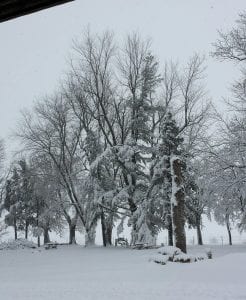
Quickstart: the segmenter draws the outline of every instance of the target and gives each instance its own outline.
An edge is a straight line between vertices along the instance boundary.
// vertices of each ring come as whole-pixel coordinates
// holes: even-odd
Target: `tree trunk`
[[[229,245],[232,245],[232,238],[230,225],[229,218],[228,216],[226,223],[227,230],[228,234],[229,241]]]
[[[105,214],[102,208],[101,215],[101,224],[102,230],[103,246],[105,247],[111,245],[112,245],[112,225],[111,223],[110,216],[108,217],[108,221]]]
[[[39,202],[38,198],[36,198],[37,204],[36,219],[36,224],[38,232],[37,243],[38,243],[38,247],[40,247],[40,232],[39,228],[40,230],[39,225]]]
[[[106,232],[107,239],[108,245],[110,245],[111,247],[112,243],[112,225],[110,224],[108,224]]]
[[[186,238],[184,225],[185,224],[184,201],[185,197],[183,185],[183,179],[182,168],[183,162],[177,157],[173,157],[175,158],[171,158],[171,162],[172,184],[172,191],[171,206],[171,210],[174,238],[174,242],[176,247],[180,248],[182,252],[186,253]]]
[[[72,244],[76,244],[76,224],[72,224],[74,223],[72,221],[69,225],[69,242],[70,246]]]
[[[28,230],[29,224],[26,220],[25,227],[25,239],[28,239]]]
[[[173,246],[173,231],[171,218],[170,217],[170,221],[167,228],[168,232],[168,246]]]
[[[67,213],[66,209],[63,209],[64,216],[69,226],[69,244],[76,244],[76,231],[78,216],[78,212],[76,211],[74,216],[72,217]]]
[[[196,227],[197,231],[197,235],[198,245],[203,245],[202,235],[201,228],[201,221],[200,216],[198,219],[197,217]]]
[[[17,226],[16,217],[14,217],[14,231],[15,239],[16,241],[18,237],[17,232]]]
[[[50,242],[49,233],[49,229],[48,228],[44,228],[44,244],[46,244]]]
[[[102,232],[103,246],[105,247],[107,246],[107,242],[106,229],[105,218],[104,213],[102,208],[101,217],[101,224]]]
[[[95,227],[88,229],[86,227],[85,240],[85,247],[90,246],[94,246],[95,244]]]
[[[138,234],[137,229],[136,222],[133,222],[132,227],[131,234],[131,238],[130,245],[133,246],[137,243],[138,239]]]
[[[14,227],[15,239],[16,241],[18,239],[17,228],[16,224]]]

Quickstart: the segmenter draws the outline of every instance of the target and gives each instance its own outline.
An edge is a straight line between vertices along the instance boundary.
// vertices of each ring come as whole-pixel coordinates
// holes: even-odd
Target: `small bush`
[[[207,257],[203,255],[196,255],[198,256],[190,255],[186,254],[182,252],[179,248],[171,246],[160,247],[158,253],[160,255],[152,257],[150,260],[155,262],[156,263],[164,265],[169,261],[171,262],[188,263],[200,261],[205,259]]]
[[[153,256],[148,260],[151,261],[152,261],[158,264],[165,265],[166,265],[169,258],[168,256],[160,255],[155,255],[157,256]]]
[[[206,252],[207,257],[208,259],[212,259],[212,253],[211,249],[208,249]]]
[[[8,242],[4,242],[0,244],[0,250],[8,250],[25,249],[34,249],[38,246],[32,242],[25,239],[20,239],[22,238],[15,240],[9,240]]]

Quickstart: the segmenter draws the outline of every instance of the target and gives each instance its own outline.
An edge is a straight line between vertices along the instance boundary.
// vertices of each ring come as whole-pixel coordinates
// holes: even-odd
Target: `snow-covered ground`
[[[59,246],[57,250],[35,250],[31,249],[19,250],[0,250],[0,299],[7,300],[81,300],[86,299],[97,300],[128,299],[140,299],[153,300],[157,299],[174,300],[200,300],[219,299],[223,300],[246,299],[245,269],[246,261],[246,245],[240,246],[212,246],[214,259],[189,264],[169,263],[164,266],[149,262],[149,257],[155,254],[158,250],[134,250],[119,248],[113,248],[105,249],[100,247],[94,248],[86,248],[79,246]],[[203,253],[207,247],[189,247],[189,253]]]

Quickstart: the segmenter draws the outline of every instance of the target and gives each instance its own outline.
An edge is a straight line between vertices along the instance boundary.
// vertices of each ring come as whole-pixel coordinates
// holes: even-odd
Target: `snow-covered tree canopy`
[[[182,180],[182,201],[188,201],[191,197],[200,199],[202,192],[198,189],[193,189],[193,196],[188,191],[189,174],[186,170],[188,162],[200,151],[209,109],[209,102],[203,82],[204,59],[197,54],[193,55],[185,66],[166,62],[162,74],[158,59],[153,53],[150,42],[144,40],[136,33],[127,36],[123,44],[117,44],[112,33],[107,32],[101,35],[93,34],[89,31],[74,42],[71,65],[59,90],[52,95],[39,100],[34,106],[32,111],[22,113],[22,124],[18,129],[17,135],[23,143],[26,156],[35,159],[38,170],[44,175],[39,183],[47,188],[42,193],[53,217],[52,208],[55,204],[55,214],[63,212],[67,223],[72,224],[68,213],[72,207],[75,211],[75,220],[81,224],[86,233],[88,245],[94,241],[96,223],[101,220],[105,245],[111,243],[112,228],[118,220],[129,218],[128,224],[132,227],[132,243],[147,240],[155,241],[155,235],[162,229],[168,229],[171,243],[174,225],[172,203],[176,193],[176,176],[172,171],[172,158],[177,155],[182,166],[179,180]],[[55,201],[48,202],[53,192]],[[49,216],[45,214],[45,219],[48,223]],[[53,184],[49,192],[49,183]],[[183,215],[185,221],[185,212],[180,211]]]

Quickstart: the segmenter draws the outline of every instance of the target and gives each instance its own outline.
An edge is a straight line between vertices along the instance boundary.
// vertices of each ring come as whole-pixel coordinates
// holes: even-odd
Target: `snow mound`
[[[187,263],[201,261],[199,260],[204,260],[205,258],[205,256],[200,256],[202,255],[197,256],[193,255],[189,255],[182,253],[183,254],[179,254],[174,256],[172,261],[175,262]]]
[[[165,246],[160,248],[159,247],[158,252],[159,254],[172,256],[181,254],[182,252],[179,248],[172,246]]]
[[[200,255],[202,254],[196,255],[189,255],[182,252],[179,248],[172,246],[165,246],[158,249],[158,255],[151,257],[149,261],[154,261],[152,262],[158,263],[164,265],[169,261],[171,262],[188,263],[195,262],[203,260],[207,258],[206,255]]]
[[[149,260],[150,262],[154,262],[159,264],[166,265],[169,259],[169,256],[167,255],[162,255],[158,254],[160,255],[155,255],[151,256]]]
[[[6,242],[1,243],[0,246],[0,250],[8,250],[25,249],[33,249],[37,247],[35,243],[32,242],[25,239],[20,239],[22,238],[15,240],[10,240]]]

